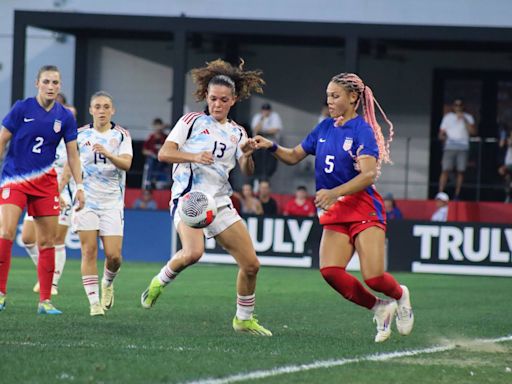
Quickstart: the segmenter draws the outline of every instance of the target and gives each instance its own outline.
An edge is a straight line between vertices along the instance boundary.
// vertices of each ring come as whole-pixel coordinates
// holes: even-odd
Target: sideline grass
[[[461,347],[449,352],[378,362],[365,362],[328,369],[320,369],[253,381],[259,383],[305,383],[336,382],[359,383],[391,382],[398,383],[491,383],[512,382],[511,342],[501,343],[494,348],[470,348],[471,340],[504,336],[512,333],[512,309],[509,305],[512,280],[504,278],[397,274],[397,278],[410,287],[417,323],[412,336],[402,338],[395,331],[389,341],[381,345],[373,344],[375,329],[369,312],[343,300],[322,281],[318,271],[262,267],[258,283],[256,312],[261,323],[273,331],[274,338],[262,338],[236,334],[230,328],[235,309],[235,267],[197,265],[184,272],[164,293],[152,310],[142,310],[138,298],[161,265],[145,263],[126,263],[117,279],[115,305],[105,318],[91,318],[79,274],[79,262],[72,260],[66,265],[59,295],[53,301],[65,314],[57,317],[36,316],[37,295],[31,292],[36,277],[34,266],[28,258],[14,258],[9,281],[8,307],[0,316],[0,383],[169,383],[184,382],[324,360],[360,357],[372,354],[423,348],[442,343],[444,339],[460,340]]]

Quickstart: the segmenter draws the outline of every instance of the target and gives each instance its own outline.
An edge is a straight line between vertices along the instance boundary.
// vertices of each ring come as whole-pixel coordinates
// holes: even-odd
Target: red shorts
[[[335,231],[349,236],[351,244],[354,244],[355,238],[359,233],[368,228],[374,226],[382,229],[386,232],[386,224],[379,221],[363,221],[359,222],[352,222],[333,224],[329,224],[323,225],[324,229]]]
[[[0,205],[7,204],[12,204],[21,208],[22,210],[27,206],[28,215],[35,217],[44,216],[59,216],[60,212],[59,196],[58,193],[47,196],[36,196],[27,194],[19,190],[8,188],[1,188],[0,199]]]

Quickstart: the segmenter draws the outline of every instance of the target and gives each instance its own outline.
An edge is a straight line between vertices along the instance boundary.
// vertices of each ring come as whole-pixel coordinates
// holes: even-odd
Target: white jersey
[[[66,143],[62,139],[57,146],[55,160],[53,166],[57,174],[57,180],[60,182],[61,177],[63,173],[64,168],[67,163],[67,154]],[[67,201],[65,202],[71,203],[72,197],[75,191],[76,182],[72,176],[67,185],[62,191],[61,196]]]
[[[178,163],[173,166],[172,204],[175,204],[181,196],[193,189],[198,189],[211,195],[215,200],[218,207],[226,206],[231,203],[230,197],[233,192],[228,180],[230,171],[235,167],[237,161],[242,155],[241,146],[247,141],[247,135],[244,128],[229,120],[223,125],[210,116],[198,113],[190,113],[185,115],[179,120],[171,131],[166,140],[177,143],[180,151],[190,153],[199,153],[205,151],[212,152],[215,162],[211,165],[195,163]]]
[[[92,125],[87,125],[79,129],[77,140],[81,160],[86,201],[85,208],[106,210],[104,209],[123,209],[124,205],[124,199],[126,172],[118,168],[104,156],[93,151],[93,144],[101,144],[109,152],[117,156],[123,154],[127,154],[133,157],[132,141],[128,131],[121,127],[112,123],[112,128],[104,132],[100,132],[93,128]]]

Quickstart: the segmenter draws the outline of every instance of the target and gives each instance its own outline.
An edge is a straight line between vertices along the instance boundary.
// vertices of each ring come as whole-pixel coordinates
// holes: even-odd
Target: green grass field
[[[478,339],[494,339],[512,334],[511,279],[505,278],[399,274],[394,275],[410,287],[416,318],[415,330],[410,337],[402,337],[395,331],[390,340],[383,344],[373,343],[375,330],[370,312],[345,301],[325,284],[317,271],[262,267],[258,283],[256,312],[261,323],[274,332],[272,339],[234,333],[230,325],[235,309],[235,267],[197,265],[184,272],[164,293],[152,310],[143,310],[138,297],[161,265],[145,263],[125,264],[116,281],[116,299],[114,307],[105,318],[91,318],[79,273],[79,262],[68,261],[61,283],[60,294],[53,301],[65,314],[46,317],[36,315],[37,295],[31,292],[36,276],[34,266],[28,258],[14,258],[10,276],[7,310],[0,313],[0,383],[203,383],[207,379],[231,377],[238,374],[243,383],[254,371],[267,371],[267,376],[249,382],[259,383],[512,383],[512,341],[484,342]],[[457,345],[443,352],[403,356],[403,351],[424,349],[437,345]],[[380,361],[368,361],[371,355],[383,356],[398,351],[400,356]],[[293,365],[290,374],[271,370]],[[323,365],[327,360],[334,366],[318,367],[307,364]],[[232,378],[209,382],[239,382]]]

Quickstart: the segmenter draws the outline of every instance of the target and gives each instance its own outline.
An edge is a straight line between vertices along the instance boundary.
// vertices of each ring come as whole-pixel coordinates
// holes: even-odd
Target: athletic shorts
[[[0,199],[0,205],[7,204],[12,204],[20,207],[23,211],[27,206],[27,211],[30,216],[38,217],[41,216],[58,216],[60,212],[60,207],[58,194],[50,194],[47,196],[37,196],[26,194],[26,193],[16,189],[7,188],[1,188]]]
[[[382,229],[386,232],[386,224],[379,221],[363,221],[359,222],[351,222],[335,224],[331,224],[323,225],[323,230],[332,230],[341,233],[346,234],[350,239],[351,244],[354,244],[356,236],[361,232],[366,229],[374,226]]]
[[[210,238],[214,237],[218,235],[235,223],[241,220],[241,218],[236,210],[230,205],[219,208],[216,216],[213,222],[208,226],[202,229],[206,238]],[[173,217],[173,221],[176,229],[178,228],[178,225],[181,220],[180,215],[176,212]]]
[[[455,169],[459,172],[465,172],[468,158],[468,150],[444,150],[442,160],[442,171],[450,171]]]
[[[73,210],[72,217],[72,228],[73,232],[96,230],[98,230],[100,236],[123,236],[124,228],[124,209],[98,210],[93,210],[88,208],[84,208],[78,212]]]
[[[58,224],[60,225],[69,227],[71,224],[71,216],[73,207],[72,203],[71,198],[68,192],[64,192],[60,194],[62,198],[63,198],[66,203],[65,207],[61,208],[58,220]],[[33,221],[33,217],[28,214],[28,212],[27,212],[24,217],[23,221]]]

